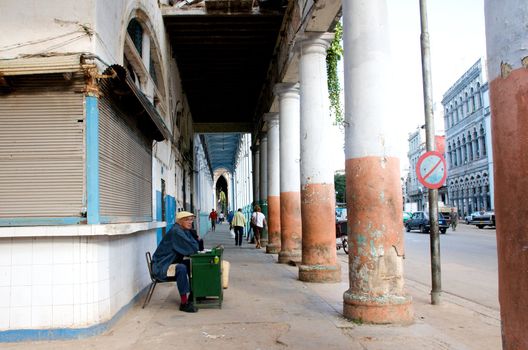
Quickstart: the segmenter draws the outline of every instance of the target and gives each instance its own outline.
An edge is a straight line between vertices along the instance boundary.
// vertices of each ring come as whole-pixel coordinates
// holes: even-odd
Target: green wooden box
[[[208,252],[198,253],[191,256],[191,288],[193,296],[193,304],[200,308],[207,307],[217,307],[221,308],[223,299],[222,276],[222,260],[223,248],[215,248]]]

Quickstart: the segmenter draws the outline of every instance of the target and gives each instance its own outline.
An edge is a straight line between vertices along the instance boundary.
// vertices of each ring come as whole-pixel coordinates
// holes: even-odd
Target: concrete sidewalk
[[[340,250],[338,256],[342,264],[342,283],[332,284],[303,283],[297,279],[298,267],[277,263],[277,256],[266,254],[264,249],[255,250],[254,245],[244,242],[242,247],[237,247],[229,236],[227,224],[222,224],[205,237],[206,247],[212,247],[218,244],[224,244],[224,257],[231,262],[229,288],[224,291],[223,309],[201,309],[196,315],[178,311],[179,297],[175,285],[167,283],[157,286],[152,299],[146,309],[141,309],[142,298],[107,332],[99,336],[78,340],[0,344],[0,349],[174,349],[198,350],[203,349],[357,349],[365,350],[398,349],[422,350],[427,349],[459,349],[492,350],[501,349],[499,313],[457,297],[444,295],[442,306],[429,305],[429,288],[409,280],[406,281],[407,290],[413,297],[415,321],[412,325],[404,326],[389,325],[377,326],[355,324],[342,317],[342,293],[348,289],[348,273],[347,256]]]

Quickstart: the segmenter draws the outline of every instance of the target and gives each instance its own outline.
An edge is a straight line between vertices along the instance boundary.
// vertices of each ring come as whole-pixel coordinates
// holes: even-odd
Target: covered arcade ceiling
[[[305,31],[325,32],[339,19],[341,4],[339,0],[307,1],[267,0],[169,0],[170,6],[163,7],[163,17],[174,57],[178,65],[183,88],[192,114],[194,131],[202,135],[212,170],[223,167],[233,171],[241,133],[248,132],[255,134],[262,122],[262,113],[270,111],[273,96],[271,87],[289,74],[296,79],[296,73],[290,74],[283,59],[289,57],[296,40]]]

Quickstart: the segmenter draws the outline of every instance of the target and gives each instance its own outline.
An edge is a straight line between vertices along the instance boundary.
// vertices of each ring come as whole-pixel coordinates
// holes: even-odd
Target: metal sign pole
[[[426,142],[426,151],[435,151],[434,118],[432,104],[432,91],[429,36],[428,32],[427,9],[426,0],[419,0],[420,6],[421,28],[421,45],[422,67],[423,87],[425,120]],[[431,302],[434,306],[440,303],[441,285],[440,243],[439,239],[438,216],[438,189],[428,189],[429,210],[430,224],[430,242],[432,283],[431,298]]]

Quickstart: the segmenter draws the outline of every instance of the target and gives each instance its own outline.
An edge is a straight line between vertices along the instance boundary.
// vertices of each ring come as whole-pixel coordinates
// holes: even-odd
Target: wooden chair
[[[146,257],[147,265],[149,273],[151,279],[151,283],[149,289],[147,293],[146,298],[142,307],[143,309],[149,303],[155,288],[158,283],[173,282],[177,281],[175,276],[169,277],[168,276],[165,280],[161,280],[157,279],[153,273],[152,268],[152,263],[151,254],[148,250],[145,255]]]

